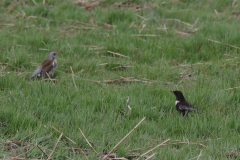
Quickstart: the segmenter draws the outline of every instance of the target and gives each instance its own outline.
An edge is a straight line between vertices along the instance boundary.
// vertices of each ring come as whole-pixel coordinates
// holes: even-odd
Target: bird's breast
[[[55,58],[52,63],[53,66],[56,66],[57,64],[57,60]]]
[[[175,102],[175,106],[176,105],[181,101],[176,100]]]

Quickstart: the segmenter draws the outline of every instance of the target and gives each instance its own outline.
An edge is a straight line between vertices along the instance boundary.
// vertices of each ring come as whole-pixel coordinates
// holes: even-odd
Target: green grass
[[[197,156],[201,153],[200,159],[208,159],[217,160],[231,158],[240,159],[240,110],[239,89],[224,90],[239,86],[240,69],[239,59],[228,57],[223,54],[239,57],[239,49],[231,46],[240,47],[239,19],[230,13],[240,9],[237,1],[233,7],[231,1],[220,0],[216,1],[199,1],[181,0],[174,3],[170,0],[166,0],[164,5],[161,1],[142,1],[130,0],[127,4],[138,4],[142,10],[137,11],[133,8],[119,7],[113,7],[114,2],[124,2],[108,0],[100,3],[94,10],[88,11],[83,7],[78,5],[73,1],[63,1],[47,0],[43,6],[42,0],[29,1],[10,2],[5,0],[0,2],[0,62],[8,65],[0,65],[0,122],[8,126],[0,125],[0,159],[16,156],[26,152],[35,146],[30,144],[24,149],[20,146],[14,149],[6,149],[9,145],[2,143],[12,141],[27,142],[39,145],[48,149],[53,149],[60,134],[50,127],[57,129],[76,143],[81,149],[87,149],[88,159],[95,159],[104,152],[108,152],[145,116],[146,120],[124,141],[114,151],[120,157],[128,158],[129,154],[134,152],[142,154],[163,141],[154,141],[150,139],[172,139],[167,144],[158,148],[147,155],[156,154],[152,159],[190,159]],[[58,59],[58,68],[52,77],[60,77],[56,83],[41,81],[30,81],[26,80],[42,62],[50,51],[59,51]],[[200,109],[200,113],[184,117],[177,112],[174,107],[175,97],[169,90],[181,90],[187,99]],[[80,151],[73,152],[70,148],[77,147],[63,136],[57,146],[51,158],[58,159],[85,159]],[[121,78],[134,77],[140,81],[133,82],[99,83],[94,82]],[[36,147],[28,153],[26,158],[41,158],[42,151]],[[93,152],[80,132],[80,127],[89,141],[93,143],[98,155]],[[187,35],[182,35],[175,31],[199,29],[195,32]],[[119,53],[130,58],[115,56],[106,51]],[[130,111],[125,104],[129,96]],[[139,35],[162,35],[157,37],[143,36],[132,36]],[[121,68],[111,69],[120,66],[132,66],[129,68]],[[110,29],[104,26],[107,21],[111,25]],[[75,87],[70,66],[74,73]],[[190,65],[186,67],[175,67],[178,65]],[[46,154],[50,155],[51,151],[45,150]],[[210,41],[208,39],[217,41],[221,44]],[[144,148],[140,150],[131,151],[137,148]],[[204,141],[196,144],[191,142]],[[182,144],[177,142],[190,142]],[[142,29],[143,24],[147,25]]]

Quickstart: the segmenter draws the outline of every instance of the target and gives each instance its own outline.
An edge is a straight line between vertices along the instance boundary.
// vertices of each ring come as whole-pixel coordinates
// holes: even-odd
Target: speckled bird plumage
[[[54,73],[57,67],[57,63],[56,56],[59,52],[50,52],[47,57],[45,61],[42,64],[42,65],[37,68],[37,69],[32,75],[29,79],[31,79],[35,77],[39,78],[43,77],[44,78],[48,77],[47,74],[49,75]]]

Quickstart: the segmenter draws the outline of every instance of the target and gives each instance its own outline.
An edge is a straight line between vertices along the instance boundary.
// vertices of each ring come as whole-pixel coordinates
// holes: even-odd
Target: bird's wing
[[[42,74],[46,74],[46,72],[49,72],[53,67],[53,61],[51,60],[45,60],[42,64],[43,68],[42,66]]]
[[[30,79],[35,77],[39,74],[40,74],[42,70],[42,66],[39,66],[35,72],[34,72],[30,78]]]
[[[184,103],[180,102],[177,104],[178,108],[181,110],[193,111],[197,111],[198,109],[198,108],[189,103],[185,101]]]

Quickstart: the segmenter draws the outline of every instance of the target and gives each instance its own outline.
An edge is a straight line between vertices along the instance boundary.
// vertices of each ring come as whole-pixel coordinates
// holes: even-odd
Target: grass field
[[[147,118],[111,153],[128,159],[143,159],[147,157],[152,160],[165,159],[171,160],[176,159],[208,159],[215,160],[240,158],[240,88],[233,88],[240,86],[240,53],[240,20],[232,11],[240,11],[239,2],[234,0],[194,0],[161,1],[155,0],[116,0],[90,1],[86,2],[66,0],[46,0],[43,5],[43,0],[21,0],[17,1],[1,0],[0,5],[0,105],[0,159],[9,159],[13,157],[20,159],[50,158],[55,159],[96,159],[111,151],[116,144],[125,136],[145,117]],[[58,68],[52,77],[54,81],[34,80],[26,80],[43,61],[50,51],[60,51],[57,57],[58,63]],[[184,94],[186,99],[199,108],[200,112],[184,117],[177,112],[174,105],[175,97],[170,90],[181,90]],[[142,155],[169,138],[171,139],[148,154]],[[81,133],[80,128],[97,153],[92,150]],[[130,156],[136,154],[137,158]]]

